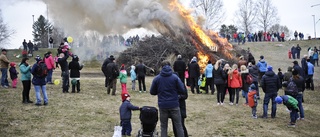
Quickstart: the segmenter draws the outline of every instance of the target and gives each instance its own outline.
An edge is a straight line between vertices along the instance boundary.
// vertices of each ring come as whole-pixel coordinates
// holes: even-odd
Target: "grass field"
[[[22,85],[19,81],[17,89],[8,89],[0,88],[0,136],[4,137],[31,136],[64,136],[68,137],[73,136],[102,136],[111,137],[113,133],[113,127],[120,124],[118,107],[121,105],[120,89],[119,81],[117,85],[117,96],[113,96],[107,95],[104,85],[104,77],[99,67],[88,67],[90,64],[81,71],[81,92],[64,94],[62,92],[61,85],[47,85],[47,91],[49,99],[49,105],[39,107],[32,104],[21,104]],[[245,102],[245,98],[240,98],[240,105],[236,106],[232,106],[228,105],[229,95],[226,95],[226,103],[222,106],[216,106],[216,95],[206,95],[202,94],[198,95],[190,94],[187,100],[187,115],[186,124],[189,134],[194,137],[233,136],[316,136],[320,136],[319,125],[320,113],[319,74],[319,67],[315,67],[314,83],[316,87],[314,91],[305,91],[304,98],[305,120],[297,122],[297,128],[288,128],[289,114],[284,105],[277,105],[277,115],[275,119],[251,119],[251,108],[241,105]],[[314,41],[297,41],[299,42],[273,43],[249,43],[240,46],[247,50],[249,46],[257,61],[260,55],[264,55],[266,60],[275,70],[280,67],[285,72],[288,66],[292,66],[292,60],[288,59],[287,54],[292,45],[299,43],[302,48],[301,56],[307,53],[307,47],[312,46],[320,46]],[[157,96],[152,96],[148,93],[141,93],[129,90],[134,105],[141,106],[157,106]],[[135,136],[140,128],[139,111],[134,111],[132,117],[132,135]],[[259,100],[258,111],[258,116],[262,114],[262,104],[263,100]],[[146,77],[147,89],[149,89],[153,77]],[[54,79],[60,79],[60,70],[54,71]],[[33,86],[30,93],[31,100],[35,101],[35,96]],[[173,136],[171,124],[169,122],[169,135]],[[269,104],[269,118],[271,111],[271,104]],[[131,82],[128,82],[127,86],[130,90]],[[13,59],[19,63],[21,59]],[[278,94],[284,94],[281,89]],[[158,121],[157,130],[160,130]],[[38,53],[45,52],[43,50]],[[262,99],[264,95],[262,92]]]

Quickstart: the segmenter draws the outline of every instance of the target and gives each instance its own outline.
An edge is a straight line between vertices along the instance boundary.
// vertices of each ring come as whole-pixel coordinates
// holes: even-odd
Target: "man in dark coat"
[[[28,51],[29,54],[33,54],[33,48],[34,46],[32,42],[31,41],[30,39],[27,45],[28,45],[29,53]]]
[[[145,79],[146,72],[146,68],[145,65],[144,65],[142,60],[139,60],[139,63],[136,67],[135,72],[136,72],[139,86],[139,90],[140,94],[142,91],[142,87],[143,87],[143,91],[146,92]]]
[[[196,88],[196,91],[199,95],[200,93],[198,82],[200,75],[200,68],[197,62],[197,58],[195,57],[193,57],[190,64],[188,66],[189,69],[188,70],[190,83],[191,91],[192,93],[196,93],[194,92],[194,88]]]
[[[116,89],[117,78],[119,75],[119,69],[116,63],[115,64],[115,60],[111,60],[113,61],[110,63],[108,63],[106,71],[108,80],[107,94],[110,94],[111,87],[112,89],[112,95],[115,95]]]
[[[267,71],[263,76],[260,83],[264,93],[265,93],[264,101],[263,106],[263,113],[262,118],[267,118],[268,105],[271,98],[272,102],[272,107],[271,114],[271,118],[275,118],[276,114],[276,104],[275,99],[277,96],[278,91],[281,87],[280,80],[278,76],[278,75],[275,74],[272,69],[272,66],[268,66],[267,69]]]
[[[177,72],[178,74],[178,76],[182,82],[183,83],[185,83],[185,78],[186,64],[182,59],[181,55],[179,55],[178,54],[177,59],[174,63],[173,68],[174,72]]]
[[[113,55],[110,55],[110,57],[104,60],[103,64],[102,65],[101,69],[104,74],[105,78],[105,87],[108,87],[108,79],[107,76],[108,78],[107,74],[107,70],[106,72],[107,68],[107,65],[112,62],[114,61],[112,60],[116,60],[115,59]]]
[[[296,51],[297,55],[297,59],[301,59],[300,58],[301,46],[300,48],[299,44],[297,44]]]
[[[60,66],[61,70],[62,84],[63,93],[68,93],[69,85],[69,68],[67,60],[69,56],[68,51],[63,52],[65,53],[60,53],[59,55],[58,62]]]
[[[303,73],[303,75],[300,75],[306,79],[306,77],[308,74],[308,69],[307,60],[308,56],[307,55],[303,55],[305,56],[301,59],[301,66]]]
[[[24,40],[22,43],[23,47],[23,50],[27,51],[27,43],[25,39]]]
[[[293,61],[293,70],[291,71],[296,70],[299,72],[299,75],[305,78],[305,74],[304,70],[300,67],[297,61]]]
[[[254,87],[259,87],[258,84],[259,73],[259,69],[255,64],[255,62],[252,62],[248,64],[248,66],[249,74],[252,76],[253,80],[253,84],[256,86]],[[257,98],[260,99],[259,90],[259,88],[256,88]]]

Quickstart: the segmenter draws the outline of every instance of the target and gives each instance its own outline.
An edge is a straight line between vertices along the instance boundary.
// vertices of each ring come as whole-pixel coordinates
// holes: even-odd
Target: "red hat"
[[[128,98],[126,97],[130,97],[131,96],[127,93],[125,93],[121,95],[122,97],[122,101],[124,101]]]
[[[14,67],[15,64],[16,66],[15,62],[11,62],[10,65],[12,67]]]

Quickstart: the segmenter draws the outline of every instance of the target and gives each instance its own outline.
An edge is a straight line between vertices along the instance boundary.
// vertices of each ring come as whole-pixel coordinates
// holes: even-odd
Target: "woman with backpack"
[[[41,98],[40,89],[42,92],[44,103],[44,105],[48,105],[48,98],[46,90],[46,75],[44,75],[44,71],[47,71],[46,67],[42,67],[43,65],[44,64],[45,66],[45,64],[42,59],[38,54],[35,59],[36,61],[36,63],[32,66],[31,73],[33,74],[32,83],[34,86],[36,97],[36,104],[34,105],[41,106]],[[42,64],[40,63],[44,63]]]
[[[237,64],[233,64],[232,68],[233,69],[229,70],[228,75],[228,86],[231,88],[229,92],[230,96],[230,103],[228,104],[233,105],[234,103],[234,99],[236,94],[236,105],[238,105],[239,97],[239,91],[242,86],[242,83],[241,74],[239,73]]]

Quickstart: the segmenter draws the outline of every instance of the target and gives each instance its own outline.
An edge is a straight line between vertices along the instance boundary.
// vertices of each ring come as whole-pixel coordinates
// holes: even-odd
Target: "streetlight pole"
[[[316,26],[315,19],[315,15],[311,15],[313,16],[314,24],[314,30],[315,40],[316,38]]]

